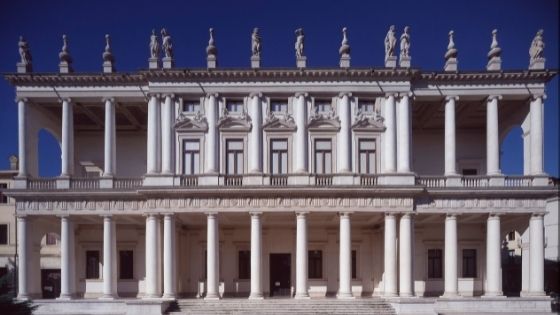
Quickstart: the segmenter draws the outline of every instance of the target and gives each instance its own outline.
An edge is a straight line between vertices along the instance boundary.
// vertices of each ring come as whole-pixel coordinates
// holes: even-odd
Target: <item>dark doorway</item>
[[[54,299],[60,296],[61,273],[60,269],[41,269],[41,278],[42,298],[47,299]]]
[[[270,296],[273,297],[285,296],[289,297],[291,294],[291,254],[270,254]]]

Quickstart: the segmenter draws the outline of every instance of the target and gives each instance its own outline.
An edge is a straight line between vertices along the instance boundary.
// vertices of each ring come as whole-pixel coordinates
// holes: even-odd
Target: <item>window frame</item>
[[[313,168],[314,174],[321,175],[329,175],[334,174],[334,163],[333,142],[332,138],[318,137],[313,139]],[[322,149],[318,150],[317,147],[318,142],[330,142],[330,150]],[[330,172],[326,172],[326,153],[330,153]],[[318,154],[321,153],[322,164],[321,164],[323,168],[322,172],[318,173]]]
[[[270,142],[269,148],[270,152],[269,159],[269,171],[271,175],[286,175],[289,173],[290,165],[289,138],[274,138],[269,140]],[[278,158],[279,168],[282,169],[279,173],[274,172],[275,167],[274,166],[274,158],[275,154],[279,154]],[[286,149],[274,149],[274,142],[284,142],[286,145]],[[286,161],[285,162],[286,168],[287,169],[283,170],[282,163],[283,159],[282,157],[285,152],[285,157]]]
[[[461,251],[462,262],[461,271],[462,278],[474,279],[478,278],[478,249],[470,247],[466,247],[468,248],[462,248]],[[466,260],[465,253],[467,251],[471,251],[475,254],[468,260]],[[472,263],[473,270],[468,270],[471,265],[469,265],[469,262],[473,262]]]
[[[375,138],[360,138],[356,140],[358,144],[357,151],[358,154],[357,159],[358,161],[357,170],[360,175],[370,175],[377,174],[377,170],[378,170],[377,166],[378,160],[377,152],[378,144]],[[361,144],[365,142],[372,142],[374,145],[374,149],[367,149],[361,150]],[[362,161],[361,157],[362,153],[366,154],[366,172],[362,173]],[[373,165],[370,165],[370,161],[369,156],[371,153],[373,156]],[[373,168],[373,172],[372,169],[370,169]]]
[[[225,171],[226,175],[241,175],[245,174],[245,168],[246,170],[245,161],[245,144],[243,138],[229,138],[225,140]],[[234,172],[230,172],[229,158],[231,153],[235,154],[234,155],[234,162],[233,166],[234,168]],[[229,144],[234,142],[239,142],[241,145],[241,149],[230,149]],[[238,168],[241,162],[242,171],[239,172]],[[241,160],[239,160],[239,155],[241,155]]]
[[[426,264],[427,268],[427,277],[428,279],[437,280],[443,280],[444,268],[444,253],[443,249],[439,248],[428,248],[427,251],[427,260]],[[433,266],[432,267],[430,262],[434,260],[439,260],[439,277],[437,273],[438,269],[436,267],[432,268]],[[439,257],[430,258],[430,251],[434,251],[439,252]],[[435,273],[435,276],[432,272],[433,268]]]
[[[101,279],[100,265],[101,263],[101,251],[98,249],[86,249],[85,252],[85,279],[88,280],[97,280]],[[89,266],[88,255],[90,253],[97,253],[97,262],[94,267],[92,267],[97,276],[93,275],[90,275],[90,270]]]
[[[237,274],[238,280],[250,280],[251,278],[251,251],[247,249],[238,249],[237,252],[237,265],[238,263]],[[244,253],[243,255],[247,255],[245,256],[243,261],[242,258],[242,253]],[[245,263],[242,264],[242,261]]]
[[[322,249],[308,249],[307,257],[308,263],[308,279],[313,280],[322,280],[324,275],[323,270],[324,257]],[[319,253],[319,256],[312,257],[312,253]]]
[[[134,272],[134,250],[130,249],[119,249],[118,254],[118,262],[119,264],[118,269],[119,267],[118,272],[119,280],[133,280],[135,279]],[[125,252],[130,252],[131,254],[130,277],[123,277],[123,260],[122,253]]]
[[[199,98],[198,100],[192,99],[185,99],[187,100],[182,100],[181,109],[183,113],[191,114],[195,114],[198,112],[202,112],[202,106]],[[191,107],[192,104],[192,110],[187,110],[187,107]]]
[[[0,227],[1,227],[5,226],[5,244],[4,242],[0,242],[0,245],[9,245],[10,241],[9,228],[9,224],[7,223],[0,223]]]
[[[202,173],[201,170],[201,143],[200,139],[196,138],[183,138],[182,141],[182,162],[181,160],[182,168],[182,175],[198,175]],[[187,153],[193,155],[191,158],[191,173],[189,174],[186,173],[187,168],[186,161],[186,157]],[[198,143],[198,151],[192,150],[186,150],[186,143]],[[194,158],[193,159],[195,153],[198,153],[198,162],[197,164]],[[198,169],[198,171],[195,170]]]
[[[227,98],[224,105],[225,109],[231,114],[241,114],[245,109],[245,101],[244,99],[234,98],[230,98],[232,99]],[[231,105],[235,105],[235,110],[231,110]]]
[[[289,109],[289,100],[284,100],[286,101],[279,99],[271,99],[269,102],[269,108],[268,108],[271,113],[288,113]],[[281,107],[285,107],[285,110],[275,110],[275,105],[279,105]]]

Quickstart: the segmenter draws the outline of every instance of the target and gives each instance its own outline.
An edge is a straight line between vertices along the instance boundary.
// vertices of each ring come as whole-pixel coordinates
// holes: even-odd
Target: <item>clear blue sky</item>
[[[33,56],[33,64],[35,72],[57,72],[62,33],[68,35],[75,68],[78,72],[101,71],[101,55],[104,45],[104,34],[111,34],[113,50],[119,71],[133,71],[147,67],[148,42],[151,29],[167,28],[173,39],[177,67],[205,67],[205,48],[207,44],[209,27],[214,27],[220,67],[249,67],[250,31],[259,26],[263,40],[262,67],[294,67],[294,28],[303,27],[306,33],[306,52],[309,67],[337,67],[342,26],[347,26],[352,52],[352,67],[381,67],[383,63],[383,40],[389,25],[395,24],[399,35],[406,24],[410,26],[412,41],[411,51],[413,67],[425,70],[441,70],[447,43],[447,34],[450,29],[455,30],[460,70],[483,70],[486,64],[492,28],[499,29],[498,38],[502,51],[503,69],[527,69],[529,44],[538,29],[544,29],[546,48],[547,68],[558,69],[559,0],[540,0],[386,1],[189,1],[33,1],[11,0],[0,3],[0,36],[3,45],[0,51],[0,72],[14,72],[19,56],[17,48],[18,37],[21,33],[29,42]],[[8,156],[17,153],[17,115],[13,88],[5,81],[0,81],[0,169],[8,168]],[[545,169],[550,175],[558,176],[559,119],[558,77],[547,85],[547,99],[545,105]],[[522,145],[519,129],[509,134],[503,145],[502,170],[507,174],[522,174]],[[39,162],[42,175],[56,176],[59,172],[59,148],[47,137],[41,137],[40,151],[43,155]]]

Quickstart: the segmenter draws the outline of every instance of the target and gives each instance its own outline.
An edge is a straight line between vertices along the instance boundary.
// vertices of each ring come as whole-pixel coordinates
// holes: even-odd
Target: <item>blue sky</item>
[[[544,29],[546,48],[547,68],[558,69],[559,0],[533,0],[395,1],[185,1],[28,1],[3,1],[0,5],[0,37],[4,46],[0,51],[0,72],[14,72],[18,58],[17,43],[19,35],[24,35],[30,44],[35,72],[57,72],[62,33],[67,34],[76,72],[101,72],[101,55],[104,45],[104,34],[110,34],[118,71],[133,71],[147,67],[148,42],[151,29],[167,28],[173,39],[177,67],[199,68],[205,66],[205,48],[207,44],[209,27],[214,27],[220,67],[249,67],[250,31],[259,26],[263,42],[262,67],[294,67],[294,29],[304,27],[306,34],[306,52],[309,67],[337,67],[342,27],[346,25],[352,50],[352,67],[381,67],[383,63],[383,40],[388,26],[395,24],[399,35],[406,24],[411,27],[411,54],[413,67],[425,70],[441,70],[447,42],[447,34],[450,29],[455,30],[455,39],[459,54],[459,70],[483,70],[486,64],[492,28],[499,29],[498,40],[502,49],[503,69],[527,69],[529,44],[538,29]],[[0,83],[0,169],[8,168],[8,156],[17,152],[17,115],[13,88],[3,79]],[[545,172],[558,177],[559,118],[558,77],[548,84],[545,108]],[[507,174],[522,174],[522,145],[519,128],[508,135],[502,146],[502,170]],[[40,147],[40,170],[43,175],[56,176],[59,172],[59,149],[51,138],[41,136]]]

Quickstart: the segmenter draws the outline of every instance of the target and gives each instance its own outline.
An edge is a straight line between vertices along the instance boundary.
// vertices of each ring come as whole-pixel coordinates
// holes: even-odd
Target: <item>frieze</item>
[[[431,199],[417,200],[416,209],[420,211],[441,210],[457,209],[489,211],[492,210],[517,211],[528,211],[544,209],[546,206],[546,200],[542,199],[528,199],[506,198],[497,199],[481,198],[475,199]]]

